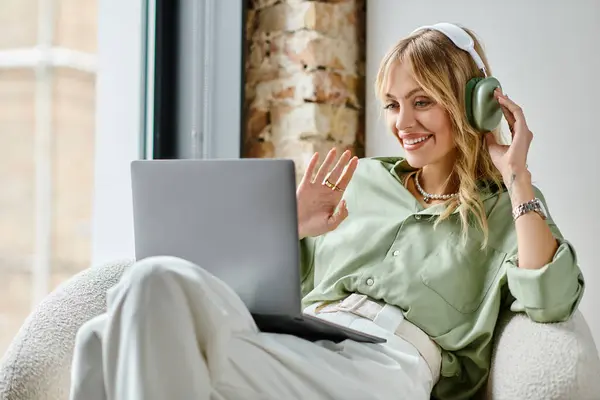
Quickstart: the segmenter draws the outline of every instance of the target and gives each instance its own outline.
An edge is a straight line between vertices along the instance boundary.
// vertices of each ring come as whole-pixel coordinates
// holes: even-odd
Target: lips
[[[427,144],[433,136],[431,133],[427,135],[412,135],[408,137],[401,138],[402,145],[405,150],[410,151],[414,151],[419,149]]]
[[[403,139],[403,143],[406,145],[414,145],[425,141],[434,135],[426,135],[424,136],[423,136],[415,138],[409,138]]]

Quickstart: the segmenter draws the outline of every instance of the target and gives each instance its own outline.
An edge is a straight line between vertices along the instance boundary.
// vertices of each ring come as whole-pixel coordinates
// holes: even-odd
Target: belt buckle
[[[378,306],[374,303],[372,304],[368,303],[369,297],[363,294],[353,293],[341,301],[327,304],[323,304],[316,309],[316,313],[325,313],[343,311],[341,312],[346,312],[365,318],[372,320],[374,319],[380,307],[371,307],[374,306]]]
[[[348,312],[357,315],[361,317],[368,317],[359,310],[365,303],[368,299],[368,295],[353,293],[345,299],[335,307],[340,311]]]

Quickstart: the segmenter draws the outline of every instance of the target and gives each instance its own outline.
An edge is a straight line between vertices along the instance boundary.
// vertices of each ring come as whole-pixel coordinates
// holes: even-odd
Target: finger
[[[315,152],[309,161],[309,162],[305,170],[305,172],[301,181],[301,185],[312,180],[312,176],[314,175],[315,168],[319,158],[319,156],[318,152]]]
[[[508,109],[513,115],[515,119],[514,125],[511,128],[513,144],[527,150],[533,138],[533,134],[529,129],[526,122],[524,114],[520,106],[519,106],[509,98],[505,95],[499,98],[500,104]],[[514,127],[516,124],[520,124],[520,129],[518,129],[518,135],[514,135],[517,131]]]
[[[514,138],[514,129],[516,121],[510,110],[504,106],[501,105],[500,107],[507,122],[509,130],[511,137],[511,139]]]
[[[512,111],[499,99],[504,98],[508,99],[508,96],[501,91],[503,90],[499,87],[494,90],[494,98],[498,101],[503,114],[508,123],[509,129],[511,132],[511,136],[514,129],[514,125],[516,121]]]
[[[314,180],[314,182],[321,183],[324,181],[328,171],[330,167],[335,159],[335,156],[337,151],[335,147],[328,152],[328,153],[323,163],[320,167]]]
[[[353,157],[348,163],[344,169],[341,175],[336,184],[340,189],[344,190],[347,188],[350,181],[357,167],[358,163],[358,157]]]
[[[509,128],[512,130],[515,123],[515,119],[512,113],[506,106],[500,105],[500,107],[502,111],[504,116],[507,121]]]
[[[520,120],[525,122],[525,118],[522,110],[520,106],[515,103],[505,95],[501,95],[497,98],[500,105],[506,107],[510,112],[515,120],[515,122]]]
[[[348,211],[346,201],[342,200],[339,204],[337,209],[333,215],[329,218],[328,222],[328,226],[330,230],[332,230],[338,227],[344,219],[346,219],[348,215]]]
[[[351,156],[351,152],[348,150],[346,150],[339,159],[332,171],[327,175],[326,179],[327,179],[332,183],[336,183],[339,178],[345,166],[348,162],[349,161]]]

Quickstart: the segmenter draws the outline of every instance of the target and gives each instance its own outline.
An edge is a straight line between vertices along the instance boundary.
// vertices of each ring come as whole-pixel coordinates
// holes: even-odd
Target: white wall
[[[98,57],[96,129],[95,152],[95,186],[93,216],[93,234],[92,265],[126,257],[134,257],[132,214],[132,205],[129,166],[130,162],[141,157],[142,79],[142,15],[142,0],[99,0],[98,5],[99,18],[98,25]]]
[[[594,306],[600,299],[600,262],[595,252],[600,244],[600,220],[597,204],[600,199],[600,165],[599,161],[600,131],[598,127],[600,84],[600,54],[597,41],[600,36],[600,2],[595,0],[580,0],[571,2],[556,0],[485,2],[474,0],[460,1],[435,0],[423,2],[413,2],[393,0],[368,0],[367,5],[367,78],[368,82],[367,115],[367,156],[401,154],[401,149],[393,137],[387,132],[380,114],[380,106],[375,100],[372,87],[379,61],[389,47],[416,27],[443,21],[459,23],[474,30],[483,42],[494,74],[501,82],[506,93],[522,106],[531,129],[535,135],[529,157],[529,164],[535,183],[545,194],[550,211],[564,234],[577,248],[581,268],[587,281],[587,287],[580,309],[588,321],[596,341],[600,346],[600,313],[596,312]]]

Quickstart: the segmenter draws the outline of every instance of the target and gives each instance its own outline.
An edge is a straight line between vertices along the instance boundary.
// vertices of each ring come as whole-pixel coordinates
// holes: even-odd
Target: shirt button
[[[415,215],[415,219],[418,220],[420,220],[421,219],[421,215]]]
[[[372,286],[374,284],[374,280],[372,278],[368,278],[366,281],[366,283],[368,286]]]
[[[400,254],[399,250],[396,250],[393,252],[393,256],[398,256]]]

